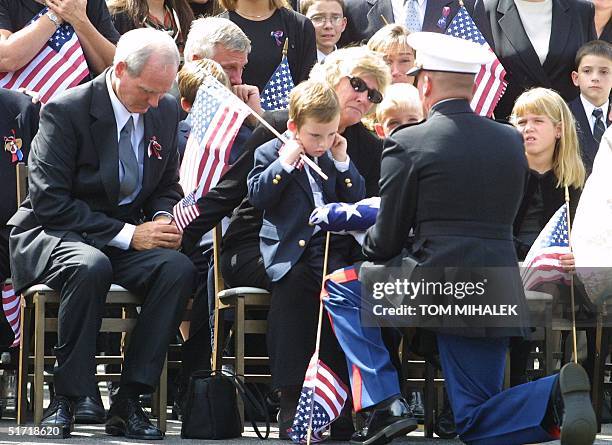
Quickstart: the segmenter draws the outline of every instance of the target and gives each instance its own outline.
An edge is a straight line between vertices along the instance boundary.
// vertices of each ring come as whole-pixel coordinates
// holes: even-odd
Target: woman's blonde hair
[[[270,8],[277,9],[285,8],[292,9],[288,1],[289,0],[269,0]],[[230,11],[234,11],[239,0],[218,0],[220,6],[224,9]]]
[[[337,50],[327,56],[324,63],[315,65],[310,74],[311,78],[321,80],[326,82],[334,88],[336,87],[343,77],[351,75],[357,76],[368,75],[372,76],[376,81],[378,85],[378,89],[382,94],[391,81],[391,76],[389,68],[380,55],[372,51],[365,47],[350,47]]]
[[[553,171],[558,181],[556,187],[572,186],[579,189],[584,185],[586,174],[584,165],[581,159],[575,121],[573,116],[566,103],[558,93],[550,89],[538,87],[526,91],[519,96],[514,105],[510,121],[516,126],[520,118],[528,113],[547,116],[555,126],[560,124],[562,134],[556,143],[553,158]]]
[[[410,46],[407,39],[410,34],[410,32],[405,26],[397,24],[387,24],[380,29],[368,40],[367,47],[371,50],[380,53],[386,53],[392,50],[396,50],[404,47],[414,52],[414,50]]]

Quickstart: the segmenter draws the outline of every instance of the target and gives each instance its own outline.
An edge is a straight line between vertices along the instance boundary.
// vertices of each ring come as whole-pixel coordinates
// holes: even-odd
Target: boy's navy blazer
[[[256,149],[254,167],[248,177],[248,196],[252,205],[265,211],[260,234],[260,247],[267,273],[273,282],[280,280],[300,258],[314,232],[314,227],[308,224],[310,214],[315,207],[312,191],[305,168],[295,169],[289,174],[283,167],[277,154],[282,145],[280,140],[274,139]],[[322,180],[324,194],[328,202],[355,202],[365,197],[365,182],[351,160],[347,172],[338,172],[329,151],[318,159],[318,165],[328,177],[328,181]]]
[[[576,128],[580,145],[582,159],[588,174],[591,173],[595,156],[597,153],[599,146],[593,135],[589,118],[587,116],[582,102],[580,96],[567,103],[576,121]],[[612,109],[612,100],[608,106],[608,110],[603,110],[606,121],[606,128],[610,127],[612,123],[610,119],[610,113]]]

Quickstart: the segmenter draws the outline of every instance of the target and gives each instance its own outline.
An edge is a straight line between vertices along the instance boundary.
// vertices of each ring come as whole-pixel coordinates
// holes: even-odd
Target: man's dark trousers
[[[53,250],[48,266],[40,280],[60,293],[58,343],[56,347],[57,363],[54,373],[56,393],[68,396],[96,396],[91,392],[96,389],[95,367],[96,337],[100,328],[105,298],[112,282],[121,285],[131,292],[145,297],[136,325],[130,336],[130,341],[125,354],[121,384],[135,384],[146,392],[152,392],[157,385],[169,343],[179,324],[189,296],[195,287],[196,277],[195,267],[187,257],[177,251],[159,248],[144,251],[124,250],[108,247],[101,251],[85,243],[81,237],[73,233],[68,233]]]

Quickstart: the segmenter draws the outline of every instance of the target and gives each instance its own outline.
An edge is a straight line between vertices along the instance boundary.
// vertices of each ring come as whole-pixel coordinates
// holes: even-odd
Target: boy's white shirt
[[[607,117],[609,105],[609,98],[600,108],[594,105],[582,94],[580,94],[580,98],[588,120],[589,121],[591,133],[593,133],[596,119],[592,113],[594,109],[599,108],[601,109],[603,113],[602,120],[605,128],[607,128]]]

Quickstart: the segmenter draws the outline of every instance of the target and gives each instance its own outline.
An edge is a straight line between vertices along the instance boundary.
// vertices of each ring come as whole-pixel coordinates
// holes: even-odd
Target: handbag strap
[[[193,373],[190,377],[204,377],[218,375],[226,378],[233,384],[242,400],[245,409],[249,417],[252,426],[259,439],[264,440],[268,438],[270,433],[270,421],[268,411],[265,407],[265,402],[262,393],[257,389],[257,395],[254,395],[252,391],[248,389],[242,380],[246,376],[237,374],[227,370],[200,370]],[[259,428],[254,420],[258,414],[264,416],[266,428],[265,435],[260,432]]]

